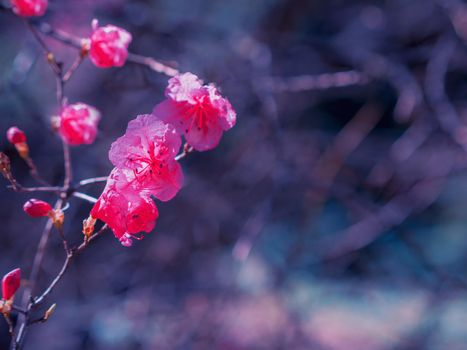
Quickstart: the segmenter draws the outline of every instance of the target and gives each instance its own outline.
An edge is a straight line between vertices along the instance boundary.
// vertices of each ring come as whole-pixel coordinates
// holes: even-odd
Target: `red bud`
[[[25,143],[27,139],[25,133],[21,130],[18,128],[14,126],[15,127],[10,127],[7,131],[7,137],[8,141],[14,145],[18,144],[19,143]]]
[[[52,210],[52,208],[50,204],[41,200],[35,199],[29,199],[23,206],[23,210],[30,216],[35,218],[42,217],[50,215],[49,214]]]
[[[2,282],[2,295],[4,300],[10,300],[14,295],[20,286],[21,276],[21,269],[17,268],[16,268],[4,276]]]

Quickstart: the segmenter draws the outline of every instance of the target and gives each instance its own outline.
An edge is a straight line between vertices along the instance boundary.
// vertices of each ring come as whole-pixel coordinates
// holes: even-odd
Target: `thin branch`
[[[53,225],[52,221],[50,218],[46,224],[42,233],[40,241],[35,255],[29,280],[29,282],[23,294],[22,303],[26,308],[27,313],[23,315],[19,315],[17,324],[20,324],[16,338],[12,337],[12,349],[18,349],[23,341],[27,326],[28,314],[32,306],[31,300],[33,291],[35,287],[39,273],[45,254],[46,248],[51,232]],[[55,203],[55,207],[61,207],[63,201],[60,199]]]
[[[63,78],[63,82],[65,83],[69,81],[72,76],[76,71],[83,61],[85,57],[85,53],[84,55],[83,52],[80,52],[80,53],[73,63],[72,65],[64,75]]]
[[[30,170],[30,175],[38,182],[43,185],[47,186],[48,184],[40,175],[35,164],[32,159],[32,158],[28,156],[27,158],[23,158]]]
[[[8,325],[9,332],[12,337],[14,336],[14,325],[11,319],[10,318],[9,314],[4,313],[3,316]]]
[[[97,198],[90,196],[84,193],[78,192],[73,192],[72,196],[79,198],[91,203],[95,203],[97,202]]]
[[[263,79],[263,85],[268,89],[274,91],[279,91],[298,92],[312,90],[323,90],[333,88],[338,88],[365,84],[369,82],[368,78],[364,73],[353,70],[347,71],[332,73],[326,73],[315,75],[304,75],[287,78],[283,78],[271,77]]]
[[[186,157],[189,153],[193,152],[194,149],[187,143],[186,142],[183,148],[183,151],[178,155],[174,158],[177,162],[178,161]]]
[[[12,310],[13,310],[20,313],[25,314],[27,313],[27,310],[21,307],[16,305],[13,305],[11,306]]]
[[[18,184],[17,183],[15,188],[13,185],[7,187],[12,189],[16,192],[54,192],[59,193],[63,191],[62,187],[55,186],[43,187],[24,187]]]
[[[63,31],[52,28],[49,24],[44,22],[36,23],[33,24],[41,33],[62,43],[68,46],[76,48],[81,50],[82,44],[82,39],[81,39]]]
[[[52,70],[55,75],[60,75],[61,73],[61,68],[59,64],[55,59],[54,56],[49,48],[36,29],[31,23],[30,21],[26,20],[25,21],[26,25],[33,35],[42,48],[46,56],[46,60],[49,64]]]
[[[66,142],[62,141],[63,146],[64,160],[64,169],[65,173],[64,184],[64,190],[66,191],[70,188],[70,184],[72,180],[72,172],[71,161],[69,145]]]
[[[77,188],[91,184],[102,182],[106,182],[108,178],[108,176],[101,176],[103,177],[98,177],[81,180],[78,184]]]
[[[62,278],[69,267],[74,257],[75,257],[79,254],[88,246],[90,242],[94,240],[102,234],[108,227],[106,224],[101,229],[90,237],[87,241],[82,243],[81,245],[74,249],[70,251],[67,255],[66,259],[60,271],[51,283],[44,291],[40,296],[34,299],[33,306],[36,306],[43,302],[46,297],[50,294]]]
[[[154,58],[143,56],[137,54],[129,53],[126,61],[145,66],[156,72],[170,76],[174,76],[180,73],[178,70],[174,68],[164,64],[159,61],[155,60]]]

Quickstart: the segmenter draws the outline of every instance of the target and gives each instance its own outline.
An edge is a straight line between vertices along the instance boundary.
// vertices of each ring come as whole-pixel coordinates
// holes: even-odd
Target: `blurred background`
[[[467,349],[467,3],[455,0],[389,0],[385,1],[301,0],[210,1],[206,0],[52,1],[44,22],[82,37],[90,35],[92,18],[128,29],[134,36],[130,51],[153,57],[218,84],[238,112],[238,125],[223,136],[220,146],[211,152],[194,153],[181,162],[186,176],[184,187],[173,201],[158,204],[160,215],[155,231],[129,248],[122,247],[109,231],[79,257],[43,308],[57,302],[57,310],[47,324],[30,327],[25,349],[179,349],[196,350],[292,349],[296,350]],[[57,113],[54,78],[36,41],[20,19],[5,10],[0,13],[0,136],[13,124],[26,131],[33,156],[43,177],[58,185],[63,179],[63,164],[60,142],[50,129],[50,117]],[[122,69],[99,70],[86,61],[64,91],[70,102],[83,102],[96,106],[103,115],[96,144],[72,149],[74,180],[106,175],[112,167],[106,156],[111,143],[125,132],[127,122],[161,101],[168,78],[130,62]],[[30,195],[10,191],[0,179],[0,275],[20,266],[27,278],[45,220],[27,218],[20,207]],[[92,206],[75,198],[66,213],[66,232],[71,242],[82,241],[81,224]],[[59,236],[52,237],[38,286],[45,287],[57,273],[65,257]],[[26,185],[33,185],[25,166],[2,135],[0,147],[11,157],[15,176]],[[69,67],[77,54],[74,50],[47,39],[57,58]],[[6,349],[9,341],[6,324],[0,323],[0,349]],[[87,186],[87,193],[97,197],[104,185]],[[37,199],[52,200],[51,196],[36,194]]]

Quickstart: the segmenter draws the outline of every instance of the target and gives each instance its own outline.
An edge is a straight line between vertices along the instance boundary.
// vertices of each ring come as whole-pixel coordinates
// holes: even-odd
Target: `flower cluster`
[[[131,236],[140,232],[150,232],[154,228],[156,220],[158,216],[158,210],[153,200],[148,196],[140,194],[127,179],[122,170],[115,168],[110,175],[104,191],[91,211],[91,217],[95,219],[99,219],[107,223],[112,229],[115,235],[124,246],[131,246]]]
[[[157,208],[151,197],[164,201],[172,199],[182,187],[183,173],[176,157],[181,147],[181,135],[185,137],[187,144],[197,150],[204,151],[217,146],[224,131],[229,129],[235,124],[236,115],[228,100],[222,97],[213,85],[204,85],[194,74],[184,73],[170,79],[166,93],[167,99],[156,106],[151,115],[141,115],[129,122],[126,133],[112,144],[109,154],[109,159],[115,167],[110,174],[106,186],[85,223],[84,233],[89,235],[89,222],[92,226],[97,218],[103,221],[113,230],[115,235],[124,246],[130,246],[133,238],[140,238],[136,234],[143,232],[149,232],[154,228],[158,213]]]
[[[132,36],[128,31],[113,25],[108,25],[99,27],[97,19],[92,21],[92,33],[90,37],[82,40],[82,54],[84,58],[88,54],[92,63],[99,68],[122,67],[126,62],[128,55],[128,47],[132,40]],[[68,144],[73,145],[90,144],[94,142],[97,132],[97,125],[100,119],[100,114],[95,108],[82,103],[77,103],[63,107],[59,117],[55,119],[54,127],[58,130],[61,137]],[[48,6],[48,0],[11,0],[12,8],[13,12],[19,16],[26,17],[41,16],[45,14]],[[19,152],[24,157],[28,157],[28,151],[25,137],[23,133],[19,130],[9,130],[8,138],[17,148],[23,146]]]
[[[183,181],[183,175],[179,163],[174,159],[181,145],[181,140],[174,128],[156,118],[154,115],[140,115],[129,123],[126,133],[112,144],[109,154],[109,158],[115,167],[110,175],[105,188],[91,212],[91,217],[106,222],[123,245],[127,246],[131,245],[131,237],[140,232],[150,232],[154,227],[159,212],[151,196],[163,201],[171,200],[180,189]]]
[[[218,145],[222,136],[223,132],[228,130],[234,126],[236,122],[236,114],[228,100],[222,97],[214,85],[203,85],[203,82],[195,75],[191,73],[184,73],[170,79],[165,93],[167,98],[154,108],[153,114],[157,115],[160,119],[174,126],[179,133],[184,135],[188,144],[198,151],[204,151],[212,149]]]

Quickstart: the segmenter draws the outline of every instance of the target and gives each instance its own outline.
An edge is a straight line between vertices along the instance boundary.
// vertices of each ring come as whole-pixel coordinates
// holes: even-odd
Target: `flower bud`
[[[0,152],[0,172],[4,177],[8,178],[11,174],[11,164],[8,156],[2,152]]]
[[[14,127],[10,127],[7,131],[7,138],[10,143],[14,145],[18,143],[23,143],[27,141],[27,139],[25,133],[17,127],[13,126]]]
[[[88,218],[83,221],[83,229],[82,231],[85,237],[85,239],[87,239],[93,234],[96,221],[92,216],[89,216]]]
[[[47,8],[48,4],[48,0],[10,0],[13,8],[13,12],[17,15],[23,17],[27,17],[42,16],[45,12]]]
[[[51,305],[46,311],[43,318],[44,321],[47,321],[51,316],[54,312],[56,307],[56,303],[55,303]]]
[[[21,157],[25,159],[29,157],[29,149],[26,136],[24,132],[18,128],[14,126],[14,127],[9,128],[7,132],[7,138],[10,143],[14,145],[17,151]]]
[[[34,218],[43,217],[50,215],[51,211],[53,214],[53,210],[50,204],[41,200],[35,199],[29,199],[23,206],[23,210],[30,216]]]
[[[53,224],[57,230],[61,230],[63,227],[63,225],[65,217],[64,213],[61,209],[57,209],[49,212],[49,216],[51,217]]]
[[[18,268],[13,270],[4,276],[2,282],[2,296],[4,300],[9,300],[13,298],[16,292],[20,286],[21,278],[21,269]]]

